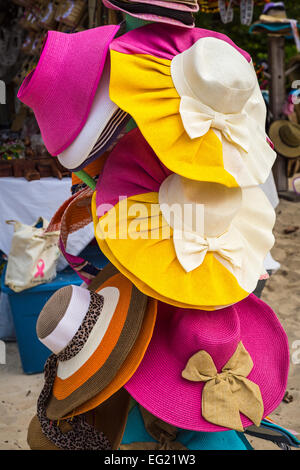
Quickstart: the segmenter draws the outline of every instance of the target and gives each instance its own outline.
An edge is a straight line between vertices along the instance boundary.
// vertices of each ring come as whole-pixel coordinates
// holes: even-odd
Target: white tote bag
[[[14,233],[8,260],[5,278],[5,284],[11,289],[16,292],[20,292],[24,290],[40,284],[49,282],[56,277],[56,265],[60,252],[58,247],[59,231],[44,233],[48,225],[48,221],[41,217],[32,225],[23,224],[18,221],[10,220],[5,222],[14,225]]]

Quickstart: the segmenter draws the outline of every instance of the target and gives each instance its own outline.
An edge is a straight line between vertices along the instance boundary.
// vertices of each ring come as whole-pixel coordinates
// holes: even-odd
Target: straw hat
[[[196,12],[200,9],[197,4],[190,5],[184,9],[179,9],[169,8],[169,5],[164,4],[158,5],[159,2],[134,2],[119,0],[103,0],[103,4],[108,8],[121,11],[133,17],[138,18],[144,21],[148,21],[162,23],[187,28],[193,28],[195,25],[195,21],[192,13]]]
[[[286,23],[290,20],[287,17],[284,3],[282,2],[272,2],[270,3],[265,5],[262,16],[260,14],[259,20],[264,22],[271,23]]]
[[[239,301],[253,292],[263,271],[263,260],[274,243],[272,232],[276,214],[261,188],[229,188],[218,183],[198,182],[172,173],[164,167],[136,128],[122,138],[109,156],[93,197],[92,206],[96,237],[101,250],[110,261],[144,293],[159,300],[181,307],[213,310]]]
[[[300,125],[291,122],[286,120],[279,120],[272,123],[269,130],[270,136],[274,144],[276,151],[283,156],[289,158],[295,158],[300,156]]]
[[[81,426],[79,426],[75,418],[71,421],[62,420],[58,422],[52,421],[43,416],[34,415],[28,427],[27,440],[29,447],[33,450],[102,450],[97,445],[95,437],[101,432],[107,438],[102,440],[102,445],[105,450],[118,449],[121,443],[127,420],[130,403],[130,396],[126,390],[122,388],[99,406],[91,411],[79,416]],[[82,426],[83,419],[86,426]]]
[[[54,31],[48,31],[37,67],[25,78],[18,92],[18,98],[33,110],[42,134],[43,140],[50,154],[54,156],[60,154],[70,146],[79,135],[86,123],[86,127],[73,150],[82,149],[82,140],[88,135],[91,139],[91,148],[80,154],[77,161],[71,149],[66,160],[66,164],[70,158],[70,164],[76,167],[82,163],[82,158],[88,154],[118,108],[110,100],[107,93],[109,77],[109,61],[105,67],[108,48],[110,43],[119,30],[119,26],[109,25],[71,34]],[[87,120],[91,109],[96,94],[96,103],[92,110],[92,116],[87,124]],[[97,123],[93,122],[93,118],[98,119]]]
[[[51,397],[47,406],[47,418],[52,419],[60,419],[69,413],[76,415],[89,410],[97,406],[118,390],[129,377],[141,360],[151,336],[156,313],[155,302],[149,299],[135,288],[131,282],[109,264],[91,283],[88,290],[77,286],[67,286],[57,291],[46,303],[38,319],[37,326],[37,334],[41,342],[57,356],[57,368]],[[136,352],[133,362],[126,364],[135,345]],[[86,405],[93,400],[93,406]],[[143,327],[147,323],[147,330]]]
[[[125,386],[127,390],[138,403],[160,419],[180,428],[205,432],[216,432],[232,429],[240,431],[254,423],[259,426],[262,418],[271,413],[280,404],[286,389],[289,365],[289,349],[287,337],[275,314],[269,306],[251,294],[242,302],[215,312],[184,310],[159,302],[157,321],[152,339],[141,364],[135,373]]]
[[[110,97],[121,108],[129,113],[134,119],[145,138],[164,165],[172,171],[187,178],[224,184],[229,187],[243,187],[254,186],[265,182],[273,165],[276,155],[268,142],[265,131],[266,107],[258,83],[255,71],[248,54],[240,49],[227,37],[219,33],[195,28],[189,33],[170,27],[151,24],[132,31],[114,40],[111,45],[111,68]]]

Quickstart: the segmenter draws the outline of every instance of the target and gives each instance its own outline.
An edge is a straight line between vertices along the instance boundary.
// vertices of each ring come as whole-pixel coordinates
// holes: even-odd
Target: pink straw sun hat
[[[55,156],[62,152],[75,140],[87,120],[102,73],[107,56],[109,46],[119,29],[119,25],[109,25],[70,34],[53,31],[49,31],[46,36],[41,56],[36,68],[25,78],[18,92],[18,99],[33,109],[36,118],[46,147],[51,155]]]
[[[273,310],[262,301],[251,294],[248,298],[232,306],[217,311],[211,312],[177,308],[160,302],[158,306],[158,314],[153,336],[145,355],[138,369],[125,386],[127,390],[138,403],[160,419],[178,427],[196,431],[215,432],[233,429],[240,431],[254,423],[259,426],[261,419],[273,411],[279,404],[285,394],[289,365],[289,353],[287,337]]]

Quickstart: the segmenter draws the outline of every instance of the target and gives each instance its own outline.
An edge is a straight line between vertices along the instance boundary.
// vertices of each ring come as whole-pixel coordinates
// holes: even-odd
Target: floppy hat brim
[[[95,196],[92,201],[92,211],[96,238],[101,249],[107,258],[145,294],[180,307],[215,309],[240,301],[255,289],[262,271],[264,257],[274,244],[272,230],[275,220],[275,213],[268,200],[260,188],[242,188],[243,199],[241,208],[231,224],[240,234],[244,246],[240,268],[235,267],[214,253],[208,251],[201,265],[188,273],[184,271],[177,258],[172,238],[173,234],[168,235],[168,225],[159,208],[158,191],[161,184],[167,177],[167,173],[155,155],[147,150],[148,146],[140,147],[141,143],[138,139],[131,140],[128,133],[110,155],[96,190],[97,209],[95,205]],[[117,174],[115,170],[124,157],[123,149],[130,143],[138,150],[139,159],[132,158],[127,168]],[[141,236],[131,237],[130,226],[142,225],[140,229]],[[111,227],[114,233],[112,237],[106,231],[106,227]],[[138,217],[139,207],[145,208]],[[117,201],[120,193],[123,197],[122,201]],[[113,183],[111,175],[115,175]]]
[[[95,351],[78,370],[65,380],[60,379],[57,375],[54,382],[52,395],[47,406],[47,415],[49,419],[60,419],[60,418],[97,394],[109,384],[116,374],[129,353],[135,342],[140,330],[144,316],[147,304],[147,297],[139,291],[132,285],[132,289],[130,303],[129,307],[123,306],[126,311],[126,319],[119,336],[114,344],[108,339],[110,347],[104,347],[105,335]],[[89,286],[90,291],[94,286],[96,292],[110,285],[114,286],[114,277],[124,276],[119,273],[113,275],[117,270],[112,266],[108,266],[93,280],[93,286]],[[61,362],[58,366],[64,366],[65,362]],[[122,298],[122,291],[120,291],[120,301]],[[117,328],[110,324],[109,328]],[[105,276],[107,280],[102,282]],[[108,328],[107,332],[108,336],[110,332]],[[118,317],[114,319],[118,322]],[[116,311],[118,314],[118,305]]]
[[[85,124],[89,114],[106,59],[109,45],[119,30],[120,25],[108,25],[72,34],[50,31],[47,34],[39,61],[35,70],[28,75],[23,82],[18,92],[18,98],[33,109],[46,147],[52,156],[56,156],[65,150],[76,138]],[[64,83],[60,83],[61,78],[59,75],[61,71],[57,64],[64,67],[65,72],[79,77],[85,83],[80,86],[88,90],[84,102],[80,101],[80,106],[72,95],[73,87]],[[86,68],[87,53],[93,66],[88,67],[88,74]],[[67,61],[62,64],[62,60]]]
[[[180,359],[180,354],[174,354],[169,340],[170,330],[170,317],[172,313],[172,307],[161,312],[162,304],[159,304],[157,321],[152,339],[141,364],[135,373],[125,386],[127,390],[138,403],[159,418],[175,426],[185,429],[204,432],[215,432],[227,430],[226,428],[209,423],[201,415],[201,401],[204,384],[197,382],[191,382],[181,377],[182,372],[186,365],[185,360]],[[260,387],[264,406],[264,417],[271,413],[279,404],[282,399],[286,389],[289,365],[289,349],[287,337],[275,314],[270,307],[252,295],[234,306],[238,313],[241,327],[241,341],[253,360],[254,366],[247,378]],[[241,414],[241,420],[244,427],[254,424],[247,418]],[[192,314],[200,316],[206,312],[199,311]]]
[[[266,107],[261,95],[256,77],[256,85],[251,96],[242,111],[248,116],[249,135],[256,134],[255,145],[252,141],[247,152],[230,142],[216,129],[210,128],[204,135],[191,139],[185,129],[180,112],[182,98],[175,86],[174,61],[180,54],[202,40],[212,38],[230,45],[229,49],[236,51],[248,62],[249,71],[252,67],[250,57],[224,35],[196,28],[189,39],[179,35],[174,37],[173,31],[160,32],[156,25],[148,25],[133,31],[113,41],[110,48],[111,64],[110,96],[118,105],[132,116],[142,134],[157,156],[168,169],[187,178],[202,181],[216,182],[231,187],[246,187],[264,183],[268,176],[275,159],[276,155],[267,142],[264,123],[260,120],[265,116]],[[160,33],[165,39],[158,45],[152,36],[153,32]],[[180,81],[184,80],[181,66],[180,68]],[[261,116],[258,120],[257,113]]]
[[[269,130],[269,134],[272,141],[274,143],[275,149],[279,154],[285,157],[290,158],[296,158],[300,156],[300,145],[296,147],[291,147],[285,144],[281,139],[279,133],[280,128],[284,125],[288,125],[288,121],[284,120],[279,120],[272,123]]]
[[[43,432],[39,420],[36,414],[32,419],[29,425],[27,435],[27,442],[31,450],[62,450],[53,443],[45,436]]]
[[[282,18],[274,16],[262,14],[262,15],[259,16],[259,20],[268,23],[289,23],[289,19],[287,18]]]

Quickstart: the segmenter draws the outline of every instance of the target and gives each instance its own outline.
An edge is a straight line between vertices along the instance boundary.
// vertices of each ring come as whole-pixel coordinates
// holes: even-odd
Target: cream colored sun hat
[[[265,130],[266,109],[262,95],[258,85],[256,74],[252,64],[248,62],[238,51],[226,42],[212,37],[208,37],[197,41],[193,46],[173,58],[171,64],[171,76],[175,87],[180,97],[180,103],[179,110],[184,128],[191,139],[203,137],[211,128],[222,142],[224,167],[234,176],[240,186],[251,186],[262,180],[265,181],[275,160],[276,154],[267,142]]]
[[[249,293],[253,291],[263,270],[264,253],[271,248],[274,242],[272,230],[275,220],[275,213],[265,200],[261,190],[257,188],[244,189],[240,188],[230,188],[216,183],[200,182],[187,179],[176,174],[172,174],[164,180],[159,190],[159,205],[163,216],[173,230],[173,242],[177,259],[186,273],[193,271],[202,265],[206,256],[210,252],[228,271],[232,273],[242,288]],[[254,218],[253,205],[260,201],[264,206],[266,220],[264,228],[270,227],[262,233],[254,228],[256,223],[263,222]]]

